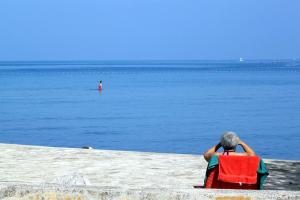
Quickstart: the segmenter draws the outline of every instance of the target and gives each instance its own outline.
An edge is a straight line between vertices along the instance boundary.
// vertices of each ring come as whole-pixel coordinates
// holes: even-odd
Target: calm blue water
[[[216,143],[221,133],[227,130],[235,131],[260,155],[267,158],[300,159],[300,96],[300,63],[272,62],[257,63],[215,62],[183,62],[155,63],[148,62],[140,63],[74,63],[5,63],[0,66],[0,142],[38,145],[72,147],[90,146],[101,149],[107,149],[186,153],[199,154]],[[97,89],[97,80],[103,80],[104,90],[100,93]]]

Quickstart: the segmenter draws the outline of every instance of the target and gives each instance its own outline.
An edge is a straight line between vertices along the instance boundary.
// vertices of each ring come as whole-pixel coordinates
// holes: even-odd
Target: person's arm
[[[255,156],[256,155],[253,149],[244,142],[240,140],[239,145],[241,145],[241,146],[245,152],[248,156]]]
[[[209,149],[203,154],[206,161],[209,162],[210,158],[216,153],[218,149],[222,146],[221,143],[218,143],[218,144]]]

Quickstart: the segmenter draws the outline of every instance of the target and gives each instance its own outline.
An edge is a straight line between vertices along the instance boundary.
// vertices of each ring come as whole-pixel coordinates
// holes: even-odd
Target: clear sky
[[[176,59],[238,59],[242,57],[246,59],[275,59],[300,58],[300,0],[0,0],[0,60],[89,60]]]

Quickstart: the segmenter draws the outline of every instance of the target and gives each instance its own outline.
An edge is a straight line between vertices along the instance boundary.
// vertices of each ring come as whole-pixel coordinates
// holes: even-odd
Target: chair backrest
[[[205,184],[205,188],[233,189],[259,189],[259,184],[257,172],[258,167],[260,160],[260,158],[256,156],[218,156],[218,164],[212,168],[207,170],[207,176]]]

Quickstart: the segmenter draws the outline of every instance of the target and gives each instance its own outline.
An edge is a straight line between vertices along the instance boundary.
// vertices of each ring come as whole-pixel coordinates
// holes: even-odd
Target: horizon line
[[[196,61],[200,62],[211,61],[240,61],[240,58],[236,58],[238,59],[82,59],[78,60],[72,59],[65,59],[67,60],[62,59],[52,60],[48,59],[38,60],[0,60],[0,64],[5,62],[9,63],[14,62],[124,62],[122,61],[131,62],[147,62],[145,61],[158,62],[162,61],[164,62],[177,61],[175,62],[185,61],[196,62]],[[300,58],[285,58],[271,59],[267,58],[261,59],[246,59],[241,57],[244,61],[296,61],[300,60]]]
[[[169,60],[155,60],[34,60],[4,61],[0,61],[0,67],[9,66],[24,66],[28,65],[32,66],[41,65],[94,65],[191,65],[210,64],[214,64],[233,63],[237,64],[264,63],[268,63],[277,64],[282,63],[299,62],[299,59],[252,59],[240,61],[239,59],[235,59],[213,60],[181,60],[177,59]]]

